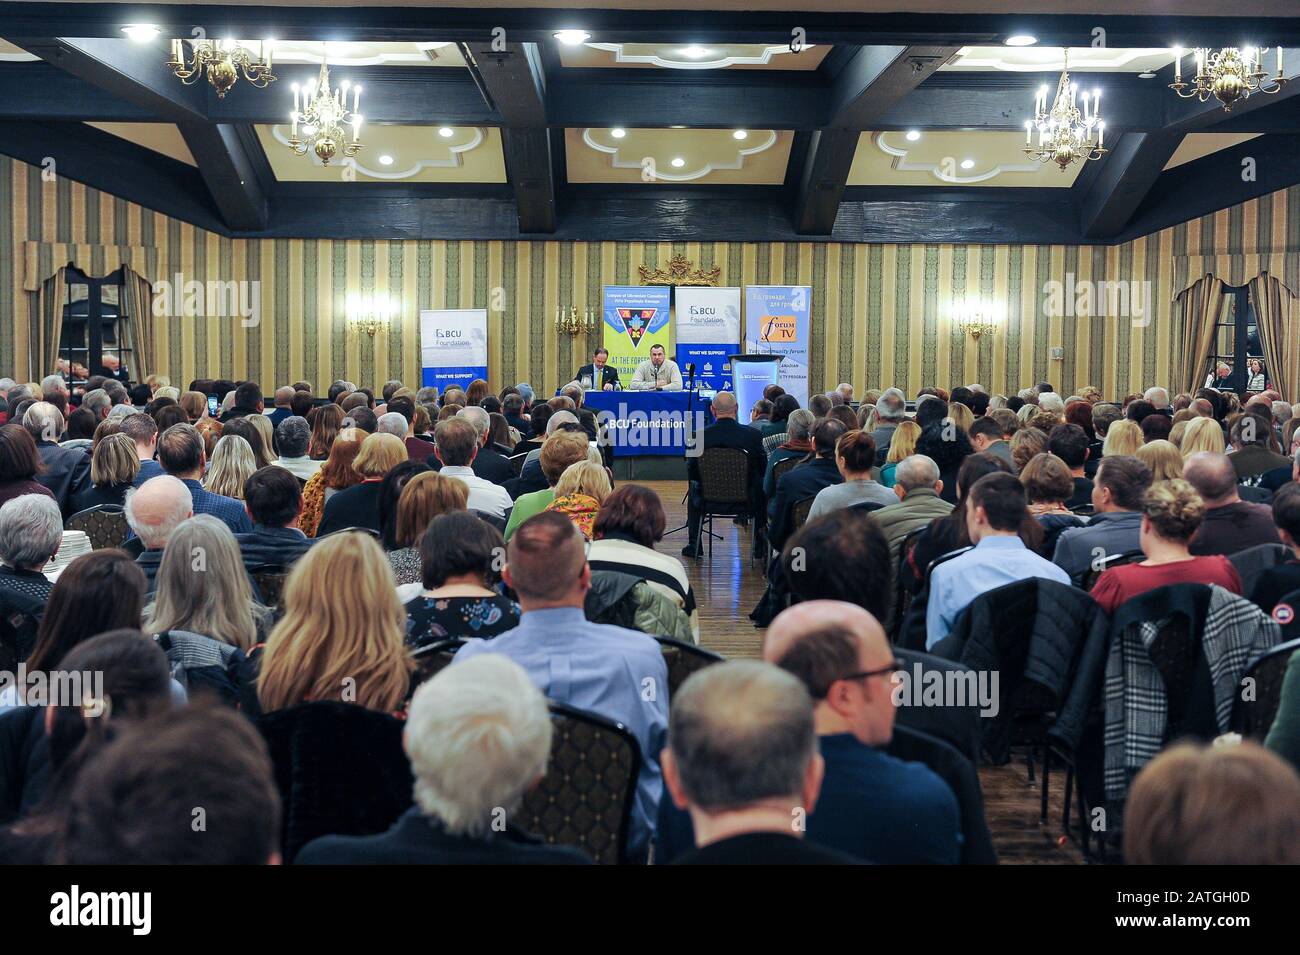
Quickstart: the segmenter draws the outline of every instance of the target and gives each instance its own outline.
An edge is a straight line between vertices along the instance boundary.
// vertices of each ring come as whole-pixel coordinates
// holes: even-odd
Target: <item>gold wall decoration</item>
[[[694,268],[694,263],[683,254],[675,254],[670,260],[668,267],[652,269],[644,264],[637,268],[643,285],[706,286],[719,287],[722,267],[716,266],[709,270]]]

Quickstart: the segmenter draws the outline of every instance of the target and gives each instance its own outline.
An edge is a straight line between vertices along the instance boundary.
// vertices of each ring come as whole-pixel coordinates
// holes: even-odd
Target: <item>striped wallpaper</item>
[[[702,267],[721,266],[723,285],[808,284],[813,288],[811,385],[824,389],[846,380],[859,389],[897,385],[913,395],[921,387],[981,382],[1007,394],[1045,378],[1065,391],[1090,383],[1115,396],[1169,380],[1178,343],[1171,314],[1174,295],[1208,270],[1239,283],[1266,268],[1300,291],[1300,187],[1295,187],[1117,246],[895,245],[828,243],[230,240],[66,179],[44,182],[39,168],[0,156],[0,271],[0,335],[0,375],[37,379],[48,370],[31,367],[37,296],[24,290],[48,276],[24,276],[29,261],[53,268],[52,242],[155,249],[159,278],[261,282],[261,323],[251,329],[230,318],[182,318],[157,321],[157,369],[182,386],[194,377],[252,378],[266,389],[303,378],[322,390],[338,376],[377,387],[390,378],[419,380],[418,309],[434,307],[489,307],[490,374],[494,386],[525,380],[544,390],[566,381],[594,344],[555,333],[556,305],[596,308],[604,284],[638,284],[637,266],[662,264],[679,251]],[[1069,274],[1081,281],[1149,281],[1152,316],[1140,322],[1124,317],[1046,317],[1046,290]],[[348,293],[387,294],[401,301],[401,319],[372,339],[347,328],[343,304]],[[954,327],[954,303],[977,299],[987,303],[1002,325],[992,337],[970,338]]]

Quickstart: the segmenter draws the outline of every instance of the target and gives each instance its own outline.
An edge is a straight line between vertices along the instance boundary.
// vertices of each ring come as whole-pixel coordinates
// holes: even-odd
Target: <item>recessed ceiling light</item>
[[[676,157],[671,160],[671,165],[676,168],[682,168],[685,164],[685,160],[680,157]]]
[[[748,134],[746,130],[739,129],[734,131],[732,135],[734,139],[742,141],[746,139]]]
[[[1015,47],[1025,47],[1037,44],[1037,38],[1031,35],[1025,34],[1019,34],[1008,37],[1004,41],[1004,45]]]
[[[582,30],[571,29],[569,30],[562,30],[553,34],[554,38],[565,45],[580,45],[590,38],[590,34]]]
[[[451,138],[454,134],[454,130],[450,127],[444,126],[439,128],[438,133],[443,138]]]
[[[691,45],[680,50],[682,55],[692,59],[699,59],[709,55],[710,51],[707,49],[697,45]]]
[[[1155,72],[1147,71],[1138,74],[1139,78],[1144,79],[1151,79],[1156,78],[1157,74]]]
[[[975,163],[973,159],[965,159],[960,164],[962,169],[968,170],[974,167]]]
[[[390,155],[385,154],[378,157],[381,165],[388,166],[392,165],[395,159]]]
[[[158,27],[152,24],[129,24],[122,27],[121,31],[133,41],[142,43],[148,42],[158,36],[160,31]]]
[[[920,131],[916,130],[909,130],[905,135],[906,140],[913,142],[918,141],[921,137]]]
[[[622,128],[613,128],[610,132],[612,137],[616,139],[623,139],[626,135],[626,130]]]
[[[676,129],[683,129],[688,128],[684,125],[673,125],[669,128]]]

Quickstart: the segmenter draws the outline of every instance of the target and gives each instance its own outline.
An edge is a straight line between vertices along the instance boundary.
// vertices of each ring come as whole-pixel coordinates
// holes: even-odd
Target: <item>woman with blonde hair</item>
[[[258,459],[258,468],[275,464],[279,458],[273,449],[274,437],[274,428],[269,417],[262,414],[245,415],[245,420],[249,421],[262,437],[261,455]]]
[[[361,478],[354,468],[353,463],[360,449],[365,432],[355,428],[341,429],[332,441],[328,459],[313,477],[309,479],[303,490],[303,510],[298,527],[309,537],[314,537],[322,517],[325,504],[336,493],[352,487],[359,483]]]
[[[153,603],[145,608],[144,633],[155,635],[170,631],[194,633],[235,647],[247,653],[259,642],[270,625],[270,612],[254,598],[252,587],[234,536],[224,523],[212,515],[200,514],[183,521],[170,536],[155,576]]]
[[[1226,446],[1222,429],[1218,422],[1211,418],[1199,418],[1188,422],[1178,446],[1184,462],[1193,454],[1203,451],[1223,453]]]
[[[1150,469],[1154,482],[1168,480],[1182,477],[1183,459],[1177,446],[1169,440],[1158,439],[1145,444],[1137,450],[1136,457]]]
[[[207,472],[203,480],[203,487],[210,492],[239,500],[243,499],[244,484],[258,466],[249,443],[242,436],[232,434],[221,437],[217,442]]]
[[[198,427],[198,423],[204,418],[208,416],[207,396],[203,393],[198,391],[186,391],[179,396],[178,403],[187,414],[191,423]]]
[[[870,434],[875,430],[879,423],[879,414],[875,405],[865,403],[859,406],[858,413],[858,421],[857,430],[861,430]]]
[[[375,433],[365,437],[353,462],[353,469],[361,479],[359,483],[330,497],[325,503],[317,533],[321,536],[348,528],[365,528],[380,532],[381,526],[379,503],[384,478],[391,469],[410,459],[403,440],[390,433]]]
[[[72,497],[72,510],[76,512],[100,505],[123,506],[127,490],[132,487],[140,468],[140,462],[133,439],[127,435],[118,433],[108,435],[100,440],[91,452],[90,483]]]
[[[330,455],[333,444],[339,434],[344,416],[341,408],[336,404],[330,404],[317,409],[314,415],[308,455],[314,460],[326,460]]]
[[[1192,556],[1189,550],[1190,542],[1204,520],[1206,508],[1203,500],[1191,484],[1181,478],[1154,483],[1144,494],[1140,508],[1142,516],[1139,541],[1147,560],[1109,569],[1100,576],[1090,594],[1109,614],[1126,601],[1154,589],[1175,584],[1196,583],[1217,585],[1237,594],[1242,593],[1242,583],[1236,570],[1227,557],[1222,555]]]
[[[888,488],[893,488],[897,465],[907,457],[915,453],[916,442],[921,433],[921,427],[913,420],[903,420],[896,428],[892,436],[885,464],[881,470],[880,484]]]
[[[244,439],[237,434],[228,434],[217,442],[217,446],[212,452],[212,459],[208,464],[208,473],[203,476],[203,489],[237,500],[243,500],[243,484],[257,468],[257,461],[253,460],[252,449]]]
[[[376,540],[363,533],[344,533],[314,545],[295,564],[283,590],[284,616],[271,632],[261,659],[256,691],[263,712],[271,712],[310,702],[329,701],[352,703],[374,711],[394,713],[407,696],[413,664],[405,645],[406,613],[396,594],[389,565]]]
[[[950,402],[948,406],[948,416],[962,431],[968,434],[971,426],[974,421],[974,415],[970,408],[959,402]]]
[[[468,488],[464,482],[432,471],[427,471],[411,477],[402,490],[398,500],[395,527],[395,548],[387,553],[398,585],[421,581],[422,563],[419,548],[420,541],[433,519],[443,513],[467,510]]]
[[[1107,430],[1102,449],[1102,458],[1121,455],[1134,455],[1144,442],[1144,438],[1140,425],[1131,420],[1123,419],[1111,424]]]
[[[554,500],[544,509],[563,513],[573,522],[587,540],[591,539],[592,527],[601,505],[612,490],[608,474],[603,466],[588,459],[569,465],[562,473],[554,488]]]

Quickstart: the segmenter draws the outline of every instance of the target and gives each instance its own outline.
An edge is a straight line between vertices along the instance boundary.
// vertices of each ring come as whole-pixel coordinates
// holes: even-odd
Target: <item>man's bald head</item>
[[[940,471],[935,461],[926,455],[914,454],[903,459],[897,466],[895,472],[895,483],[903,486],[906,492],[921,488],[934,488],[940,478]]]
[[[738,403],[733,393],[722,391],[715,396],[712,402],[712,409],[715,417],[720,419],[725,418],[735,418],[738,411]]]
[[[1195,415],[1201,417],[1214,418],[1214,406],[1207,398],[1196,398],[1190,403],[1189,407]]]
[[[807,641],[832,630],[838,630],[852,635],[863,651],[882,665],[888,663],[892,656],[883,628],[873,615],[859,606],[840,601],[826,600],[813,600],[793,605],[778,615],[768,629],[763,646],[763,659],[781,667],[789,654]],[[809,691],[815,694],[824,687],[810,687]]]
[[[1231,502],[1237,498],[1237,476],[1230,458],[1224,453],[1204,451],[1195,453],[1188,458],[1184,466],[1183,477],[1192,485],[1205,501],[1207,507],[1216,507]]]
[[[128,492],[125,503],[125,515],[129,525],[147,549],[159,549],[164,547],[177,526],[192,515],[192,496],[188,487],[178,478],[168,475],[162,475],[146,481],[141,487]]]

